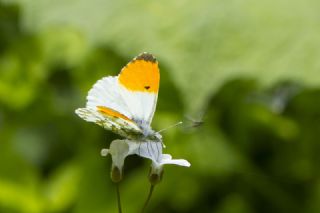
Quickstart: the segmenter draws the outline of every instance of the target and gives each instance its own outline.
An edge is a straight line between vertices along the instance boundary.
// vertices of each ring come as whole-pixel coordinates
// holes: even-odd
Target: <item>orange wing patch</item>
[[[137,57],[127,64],[121,71],[119,75],[119,83],[127,89],[133,91],[135,91],[157,93],[159,89],[159,85],[160,75],[158,65],[158,63],[154,57],[150,54],[146,53],[143,53]]]
[[[97,106],[98,111],[105,115],[114,117],[121,118],[128,121],[132,121],[131,119],[120,113],[107,107],[103,106]]]

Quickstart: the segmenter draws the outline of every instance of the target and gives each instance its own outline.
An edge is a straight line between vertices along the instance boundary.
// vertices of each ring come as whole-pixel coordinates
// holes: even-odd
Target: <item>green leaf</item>
[[[197,109],[208,95],[215,92],[224,82],[239,76],[250,76],[255,78],[265,85],[269,85],[284,79],[288,79],[301,82],[310,85],[318,85],[320,81],[319,67],[320,63],[318,59],[320,39],[318,35],[320,30],[318,22],[318,12],[315,8],[319,5],[318,1],[312,0],[305,1],[267,0],[260,1],[248,0],[216,1],[204,0],[190,2],[165,0],[166,1],[110,1],[94,0],[89,3],[85,0],[71,1],[29,0],[19,1],[23,7],[24,26],[29,30],[42,31],[57,25],[66,25],[79,30],[91,43],[106,43],[129,58],[134,56],[143,51],[153,52],[160,60],[160,65],[167,65],[171,70],[170,74],[180,90],[183,94],[184,101],[189,109]]]
[[[46,185],[45,190],[45,196],[47,200],[47,206],[46,204],[47,209],[51,212],[61,212],[64,210],[69,208],[74,202],[76,198],[79,187],[80,175],[80,171],[78,167],[75,163],[65,163],[62,167],[57,169],[52,175],[49,179]]]

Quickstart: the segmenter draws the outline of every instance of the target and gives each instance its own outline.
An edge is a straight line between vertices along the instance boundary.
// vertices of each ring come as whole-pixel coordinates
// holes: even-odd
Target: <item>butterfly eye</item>
[[[150,87],[151,86],[145,86],[144,88],[148,90]]]

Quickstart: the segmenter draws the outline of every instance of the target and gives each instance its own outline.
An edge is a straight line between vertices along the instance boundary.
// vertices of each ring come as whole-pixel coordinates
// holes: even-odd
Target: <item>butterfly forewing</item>
[[[158,64],[156,60],[152,55],[147,53],[143,53],[134,59],[125,66],[121,71],[118,77],[119,91],[131,114],[133,120],[149,125],[151,123],[156,106],[159,87],[160,76]]]

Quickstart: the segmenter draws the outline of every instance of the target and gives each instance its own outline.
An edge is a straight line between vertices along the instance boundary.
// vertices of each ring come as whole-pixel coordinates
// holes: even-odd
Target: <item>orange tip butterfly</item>
[[[160,77],[158,62],[152,54],[146,53],[142,53],[129,62],[121,71],[118,76],[110,76],[102,78],[96,82],[88,93],[86,107],[76,109],[76,114],[86,121],[95,123],[113,132],[130,140],[141,142],[158,142],[162,143],[161,135],[153,130],[150,125],[155,111],[157,101]]]

